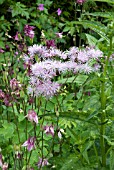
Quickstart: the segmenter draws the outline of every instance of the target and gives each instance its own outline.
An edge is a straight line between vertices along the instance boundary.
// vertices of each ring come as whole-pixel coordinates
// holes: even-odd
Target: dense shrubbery
[[[1,105],[0,116],[0,168],[3,170],[27,170],[44,169],[67,170],[71,169],[76,170],[114,170],[114,165],[114,111],[114,11],[114,0],[79,0],[71,1],[64,0],[60,2],[55,0],[36,0],[36,2],[24,0],[18,2],[14,0],[0,0],[1,7],[0,14],[0,64],[0,79],[0,101]]]

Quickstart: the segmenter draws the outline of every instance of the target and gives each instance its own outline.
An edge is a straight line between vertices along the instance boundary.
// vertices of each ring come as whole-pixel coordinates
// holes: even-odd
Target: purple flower
[[[18,51],[16,51],[15,53],[16,57],[18,55]]]
[[[7,45],[5,45],[6,50],[9,51],[10,49],[11,48]]]
[[[35,137],[31,137],[26,141],[25,141],[23,145],[21,145],[27,147],[28,151],[30,151],[35,148],[35,144],[36,138]]]
[[[22,158],[22,154],[18,151],[14,153],[16,154],[15,155],[17,159],[21,159]]]
[[[24,117],[27,117],[29,121],[30,120],[32,123],[34,121],[37,125],[38,123],[38,117],[35,111],[33,110],[29,110],[27,115]]]
[[[58,136],[60,140],[62,137],[62,133],[64,133],[64,130],[62,129],[61,128],[58,132]]]
[[[0,53],[4,53],[4,51],[1,47],[0,49]]]
[[[3,164],[2,155],[3,154],[0,154],[0,166],[1,168]]]
[[[17,31],[15,37],[14,35],[14,40],[18,41],[19,39],[19,33]]]
[[[46,40],[46,44],[47,48],[54,47],[56,47],[55,40]]]
[[[44,9],[44,4],[39,4],[38,8],[37,9],[41,11],[45,10]]]
[[[60,87],[60,85],[59,84],[55,82],[51,82],[51,80],[46,80],[42,81],[38,79],[39,80],[35,80],[37,81],[33,83],[31,87],[30,85],[28,88],[28,93],[32,95],[34,93],[35,96],[41,96],[42,95],[47,98],[47,99],[52,97],[56,94]]]
[[[45,127],[43,128],[45,133],[48,135],[50,134],[50,135],[54,136],[54,128],[51,124],[50,126],[46,125],[47,126],[43,126]]]
[[[35,32],[32,30],[36,28],[33,26],[25,25],[24,30],[25,35],[30,37],[31,39],[34,38],[34,33]]]
[[[36,164],[38,167],[39,168],[43,167],[47,165],[49,165],[49,163],[47,159],[45,159],[39,158],[39,162]]]
[[[2,166],[2,170],[8,170],[8,163],[4,163]]]
[[[5,95],[3,91],[0,89],[0,99],[4,99]]]
[[[62,38],[62,34],[64,33],[55,33],[58,38]]]
[[[77,3],[81,5],[87,0],[77,0]]]
[[[8,106],[12,106],[12,103],[10,102],[14,101],[14,100],[11,95],[7,93],[8,94],[5,94],[4,100],[3,100],[5,105]]]
[[[61,16],[62,11],[59,7],[57,11],[56,11],[59,17],[60,14]]]
[[[20,83],[14,78],[10,80],[10,86],[12,90],[18,90],[19,88],[20,87],[21,87]]]

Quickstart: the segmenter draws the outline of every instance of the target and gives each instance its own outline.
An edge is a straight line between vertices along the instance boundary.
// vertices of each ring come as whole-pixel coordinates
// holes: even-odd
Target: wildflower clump
[[[87,74],[97,71],[100,69],[100,65],[98,62],[99,59],[103,57],[103,55],[102,51],[101,51],[97,49],[97,50],[93,47],[88,47],[81,49],[80,49],[76,47],[72,47],[68,50],[64,51],[59,50],[56,46],[52,45],[50,47],[41,45],[36,45],[35,43],[35,45],[28,47],[28,56],[24,54],[24,62],[27,63],[31,63],[30,66],[30,70],[31,72],[29,76],[30,78],[30,84],[28,87],[28,93],[32,95],[34,94],[36,96],[41,96],[41,95],[47,98],[50,98],[57,94],[60,90],[61,84],[55,81],[55,77],[58,77],[57,72],[59,75],[63,74],[67,74],[68,72],[72,72],[73,74],[77,74],[77,72]],[[36,55],[38,57],[38,61],[34,65],[32,61],[33,60]]]

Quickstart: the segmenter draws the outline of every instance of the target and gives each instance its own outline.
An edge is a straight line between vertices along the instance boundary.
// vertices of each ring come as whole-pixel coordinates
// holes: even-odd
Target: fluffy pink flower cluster
[[[82,72],[88,74],[97,70],[99,70],[100,66],[98,63],[99,58],[104,56],[103,55],[102,51],[98,50],[97,50],[93,47],[87,47],[83,49],[80,49],[76,47],[73,47],[68,50],[64,51],[64,52],[60,50],[55,47],[51,47],[49,48],[45,46],[34,44],[36,45],[31,46],[28,48],[28,52],[31,57],[26,56],[25,55],[24,60],[26,63],[33,59],[36,55],[38,56],[40,61],[34,64],[31,64],[30,85],[28,88],[28,92],[29,94],[33,94],[37,96],[43,95],[47,98],[49,98],[56,94],[60,88],[60,85],[56,82],[53,81],[53,79],[56,75],[57,71],[60,74],[64,73],[64,74],[72,71],[72,73]]]

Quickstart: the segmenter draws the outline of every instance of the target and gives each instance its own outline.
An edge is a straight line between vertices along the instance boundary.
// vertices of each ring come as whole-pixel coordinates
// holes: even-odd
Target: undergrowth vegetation
[[[18,1],[14,0],[0,0],[0,4],[1,8],[0,13],[0,83],[0,166],[1,170],[35,170],[39,169],[46,170],[114,170],[114,0],[65,0],[61,1],[53,0],[38,0],[34,1],[22,0]]]

